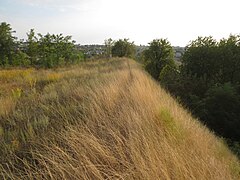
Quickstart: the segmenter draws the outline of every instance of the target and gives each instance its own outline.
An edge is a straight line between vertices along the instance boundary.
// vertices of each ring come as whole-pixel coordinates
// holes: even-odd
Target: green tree
[[[203,98],[207,90],[213,86],[219,84],[223,84],[229,82],[236,84],[240,82],[240,40],[239,36],[230,35],[229,39],[222,39],[219,43],[211,37],[199,37],[195,40],[190,43],[186,48],[186,50],[183,56],[183,62],[181,68],[181,74],[184,75],[184,78],[190,78],[195,79],[198,87],[191,92],[201,98]]]
[[[166,89],[172,93],[176,92],[173,90],[178,89],[180,88],[177,86],[181,85],[179,83],[180,78],[179,80],[180,73],[179,70],[178,70],[175,68],[171,66],[167,65],[165,65],[161,71],[159,76],[159,80],[162,86]]]
[[[39,38],[38,39],[39,59],[39,60],[36,65],[39,65],[50,68],[53,67],[60,66],[58,65],[70,64],[78,62],[79,60],[83,58],[83,57],[82,53],[77,51],[74,44],[75,41],[71,41],[71,36],[63,36],[62,34],[56,35],[52,34],[52,35],[48,33],[49,34],[44,35],[38,34]]]
[[[239,109],[240,105],[240,96],[237,92],[235,87],[230,83],[225,83],[225,84],[213,87],[208,90],[206,94],[205,100],[206,115],[200,118],[208,125],[208,126],[218,134],[226,138],[230,138],[231,140],[240,142],[240,130],[239,132],[240,126],[240,113]]]
[[[228,142],[235,152],[239,153],[240,135],[240,82],[240,36],[230,35],[228,39],[223,39],[218,42],[210,36],[211,37],[199,37],[193,41],[185,48],[185,52],[182,58],[182,64],[178,70],[167,63],[172,61],[167,61],[168,53],[172,58],[172,52],[170,44],[165,40],[155,40],[150,43],[150,47],[144,52],[146,63],[146,68],[151,75],[156,79],[160,81],[161,85],[181,101],[182,104],[191,110],[191,112],[207,125],[220,136],[227,138]],[[167,46],[166,50],[163,49]]]
[[[50,68],[54,66],[57,63],[55,63],[57,56],[52,39],[52,36],[48,33],[45,35],[41,35],[43,34],[38,33],[39,39],[39,52],[40,58],[37,64],[38,65],[39,65]]]
[[[25,53],[19,50],[18,52],[17,50],[17,52],[13,54],[13,61],[12,65],[15,66],[21,66],[25,67],[31,65],[31,62],[28,55]]]
[[[167,39],[154,39],[153,41],[148,44],[150,45],[148,49],[144,51],[145,67],[148,72],[156,79],[159,80],[159,77],[160,73],[165,66],[167,65],[171,67],[175,68],[174,59],[174,54],[173,49],[170,43]]]
[[[7,65],[11,65],[13,60],[13,54],[16,47],[15,40],[17,38],[12,35],[13,31],[14,32],[10,26],[10,24],[5,23],[7,22],[2,22],[0,25],[0,65],[4,65],[3,66]]]
[[[195,76],[200,79],[205,79],[205,88],[208,88],[213,84],[217,82],[219,78],[218,77],[219,72],[220,64],[217,60],[218,60],[218,43],[211,36],[209,37],[199,37],[195,40],[190,43],[185,49],[185,54],[184,52],[183,58],[182,71],[190,76]]]
[[[239,35],[235,36],[234,35],[230,35],[228,39],[224,39],[220,40],[219,46],[218,49],[219,49],[218,58],[217,60],[220,64],[219,82],[223,83],[230,82],[234,83],[235,84],[240,82],[240,37]]]
[[[219,135],[227,139],[230,144],[240,143],[240,135],[239,131],[240,125],[240,109],[239,111],[240,103],[240,36],[231,35],[226,39],[221,39],[219,43],[211,37],[200,37],[189,44],[185,49],[186,50],[183,56],[183,61],[180,69],[179,86],[174,86],[173,95],[180,97],[181,102],[190,109],[195,116],[196,116]],[[240,152],[240,150],[236,150],[237,146],[234,145],[235,151]],[[171,82],[173,81],[170,77]]]
[[[25,43],[23,40],[17,41],[16,42],[16,38],[12,35],[13,31],[9,24],[4,22],[0,24],[0,66],[6,66],[10,65],[15,66],[29,66],[27,65],[47,67],[49,68],[58,66],[66,64],[73,64],[78,62],[84,58],[83,53],[77,50],[74,45],[75,41],[71,40],[72,36],[64,36],[61,34],[56,34],[58,35],[48,33],[45,35],[39,34],[41,33],[36,34],[32,28],[27,34],[28,39]]]
[[[39,57],[39,53],[38,49],[39,51],[38,39],[36,35],[35,34],[34,29],[31,29],[29,33],[27,33],[27,37],[28,37],[27,41],[27,45],[26,52],[30,58],[31,65],[37,64],[37,62],[39,58],[38,55]]]
[[[119,40],[115,42],[112,48],[112,55],[115,57],[127,57],[134,58],[136,50],[134,43],[135,42],[129,42],[129,39],[119,39]]]
[[[107,57],[110,58],[112,57],[112,48],[114,44],[114,42],[110,37],[108,40],[107,38],[104,42],[105,48],[105,52]]]

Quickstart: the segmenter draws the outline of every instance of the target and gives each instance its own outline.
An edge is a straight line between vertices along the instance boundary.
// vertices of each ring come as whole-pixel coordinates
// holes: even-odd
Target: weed
[[[21,97],[22,93],[22,89],[21,88],[17,88],[13,90],[12,91],[12,95],[14,99],[19,99]]]
[[[47,81],[52,82],[60,80],[61,76],[59,73],[49,73],[47,76]]]

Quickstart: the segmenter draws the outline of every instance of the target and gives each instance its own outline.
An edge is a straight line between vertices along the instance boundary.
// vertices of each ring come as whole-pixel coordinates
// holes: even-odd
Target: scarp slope
[[[12,161],[7,165],[1,166],[1,176],[7,178],[20,179],[24,178],[33,179],[144,179],[212,179],[220,180],[239,179],[239,161],[234,157],[221,140],[217,138],[186,111],[133,61],[126,59],[114,59],[112,60],[86,63],[84,66],[69,73],[65,73],[66,77],[59,81],[48,85],[41,91],[41,98],[46,98],[49,104],[44,103],[44,108],[49,109],[49,114],[45,113],[51,123],[54,114],[59,115],[59,121],[66,122],[61,130],[49,132],[49,136],[44,137],[31,143],[31,149],[29,153],[32,160],[21,158],[21,167],[16,167]],[[58,104],[55,108],[51,108],[54,103]],[[88,73],[80,74],[83,69]],[[51,124],[59,123],[55,121]]]

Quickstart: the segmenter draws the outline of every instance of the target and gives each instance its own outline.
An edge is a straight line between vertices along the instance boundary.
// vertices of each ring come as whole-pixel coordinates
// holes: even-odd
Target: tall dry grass
[[[62,69],[57,72],[62,75],[57,75],[58,79],[46,84],[32,96],[21,97],[15,109],[21,114],[9,116],[8,122],[17,117],[23,116],[21,120],[28,119],[28,125],[19,130],[24,134],[25,139],[12,140],[12,146],[17,146],[7,160],[3,158],[0,168],[1,178],[6,179],[214,179],[240,179],[240,168],[238,160],[227,148],[224,143],[196,120],[172,98],[134,62],[130,61],[130,70],[128,65],[129,59],[114,59],[112,60],[86,63],[81,66],[68,69]],[[32,108],[22,107],[24,104]]]

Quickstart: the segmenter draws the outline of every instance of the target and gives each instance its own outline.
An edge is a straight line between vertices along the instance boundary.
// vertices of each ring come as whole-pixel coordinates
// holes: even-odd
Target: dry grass
[[[14,110],[16,103],[14,99],[10,97],[4,97],[6,98],[1,98],[0,101],[0,116],[5,116]]]
[[[224,143],[210,132],[195,119],[172,98],[135,63],[130,60],[131,75],[128,66],[128,59],[115,59],[109,61],[89,62],[77,67],[59,69],[55,72],[35,72],[36,84],[36,91],[27,91],[31,94],[26,95],[23,88],[23,94],[18,100],[13,112],[9,113],[7,117],[0,119],[0,136],[3,140],[0,146],[9,151],[2,151],[6,157],[1,156],[2,162],[0,168],[0,174],[3,179],[214,179],[240,179],[240,168],[238,160],[227,148]]]

